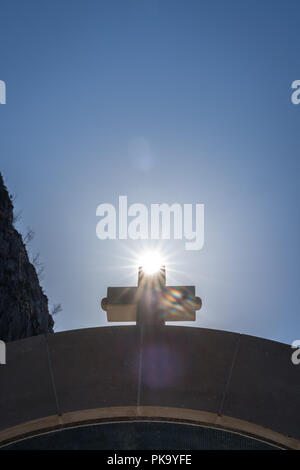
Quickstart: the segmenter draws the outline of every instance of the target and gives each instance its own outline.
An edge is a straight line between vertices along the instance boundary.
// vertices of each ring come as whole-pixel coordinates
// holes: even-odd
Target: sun
[[[159,252],[155,251],[150,251],[141,255],[139,259],[139,264],[143,269],[143,271],[147,274],[153,274],[159,271],[164,264],[164,260],[162,256]]]

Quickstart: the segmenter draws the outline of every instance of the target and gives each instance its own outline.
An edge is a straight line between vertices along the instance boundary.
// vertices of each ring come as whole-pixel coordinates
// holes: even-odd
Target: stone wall
[[[29,260],[25,245],[20,234],[13,226],[13,204],[3,181],[2,175],[0,173],[0,339],[6,341],[11,341],[44,333],[52,333],[54,323],[48,309],[48,300],[40,285],[36,271],[34,267]]]

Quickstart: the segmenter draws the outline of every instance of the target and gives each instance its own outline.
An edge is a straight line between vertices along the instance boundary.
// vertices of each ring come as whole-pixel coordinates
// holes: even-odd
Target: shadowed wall
[[[117,326],[70,331],[47,336],[39,336],[9,343],[7,350],[7,365],[0,367],[0,442],[7,443],[23,437],[76,425],[128,421],[154,420],[207,426],[232,431],[286,448],[300,448],[300,383],[299,366],[294,366],[291,361],[291,348],[287,345],[263,339],[222,331],[173,326],[155,327]]]

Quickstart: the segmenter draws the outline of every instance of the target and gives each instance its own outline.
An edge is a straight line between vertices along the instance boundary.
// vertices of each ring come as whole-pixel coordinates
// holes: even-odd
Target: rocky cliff
[[[21,236],[13,226],[13,205],[3,181],[2,175],[0,173],[0,339],[6,341],[10,341],[40,334],[53,332],[53,320],[48,310],[48,300],[39,283],[38,277],[34,266],[30,263],[26,249]]]

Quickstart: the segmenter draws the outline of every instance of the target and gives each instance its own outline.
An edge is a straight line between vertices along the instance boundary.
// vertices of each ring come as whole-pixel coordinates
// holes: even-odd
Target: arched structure
[[[158,421],[186,425],[201,426],[233,432],[283,448],[300,449],[300,367],[291,363],[291,348],[287,345],[264,339],[228,332],[198,328],[170,326],[112,326],[69,331],[46,336],[42,335],[7,344],[7,365],[0,365],[0,445],[4,446],[25,438],[72,427],[103,423]]]

